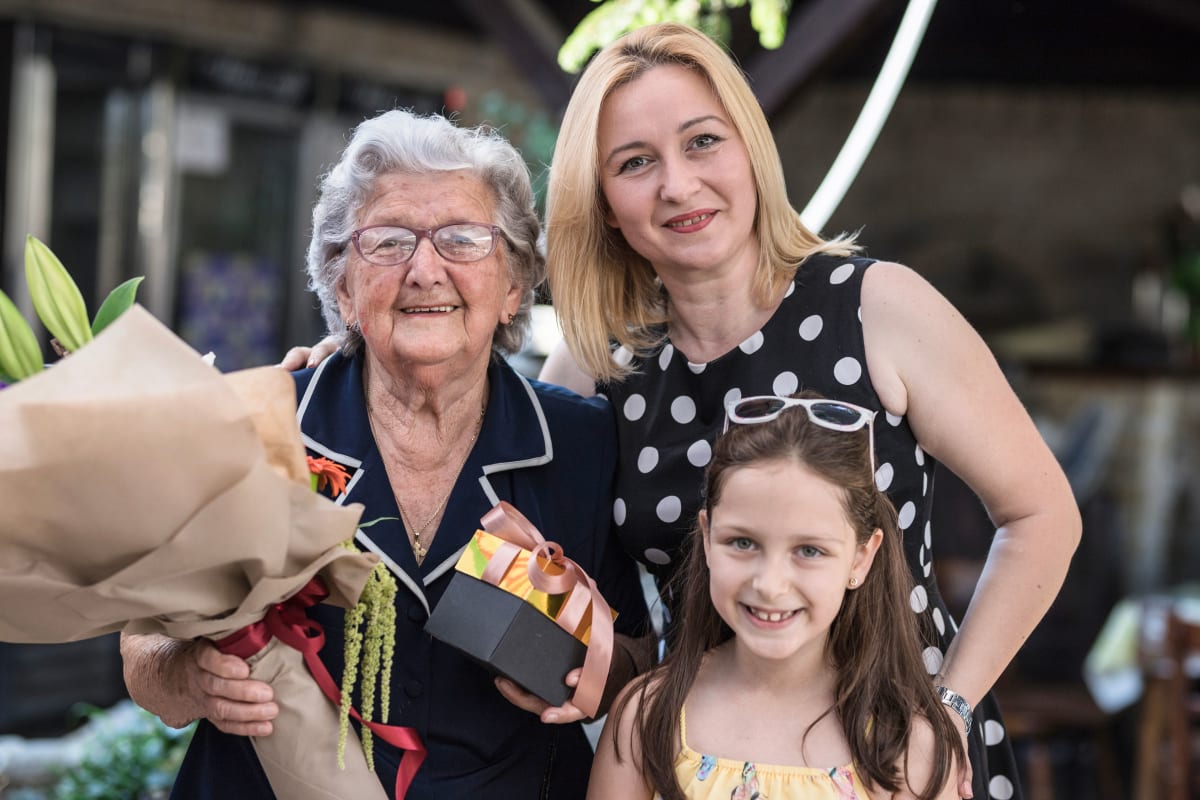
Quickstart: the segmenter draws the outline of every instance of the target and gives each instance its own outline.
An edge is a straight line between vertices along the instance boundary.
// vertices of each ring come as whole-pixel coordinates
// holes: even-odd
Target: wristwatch
[[[973,712],[969,703],[957,693],[943,686],[937,686],[935,689],[942,703],[950,708],[958,714],[963,720],[965,726],[966,734],[969,736],[973,721]]]

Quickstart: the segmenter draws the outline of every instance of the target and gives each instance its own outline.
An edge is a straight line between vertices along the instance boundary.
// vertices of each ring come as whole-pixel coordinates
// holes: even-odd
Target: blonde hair
[[[547,253],[549,286],[567,344],[578,365],[598,381],[621,380],[631,369],[610,357],[613,341],[632,352],[646,352],[662,340],[661,325],[668,321],[664,292],[651,264],[628,245],[621,233],[605,223],[606,204],[599,181],[598,128],[602,103],[616,90],[658,66],[673,65],[691,69],[706,80],[744,141],[753,170],[757,204],[755,224],[761,251],[754,285],[755,298],[765,307],[790,280],[803,260],[817,252],[847,256],[858,249],[849,235],[826,241],[805,227],[788,200],[782,166],[767,120],[743,73],[724,49],[699,31],[677,24],[663,23],[637,29],[604,48],[585,69],[567,107],[553,157],[547,200]]]

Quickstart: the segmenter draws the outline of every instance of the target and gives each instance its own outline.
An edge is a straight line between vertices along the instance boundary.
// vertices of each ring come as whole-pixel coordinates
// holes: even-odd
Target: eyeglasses
[[[868,431],[870,460],[872,475],[875,470],[875,450],[873,421],[878,412],[851,403],[819,398],[796,398],[773,396],[753,396],[730,401],[726,406],[726,431],[730,422],[741,424],[758,424],[776,419],[785,409],[799,406],[806,410],[809,420],[815,424],[830,430],[852,432],[866,427]]]
[[[394,266],[405,263],[410,260],[422,239],[428,238],[439,255],[450,261],[458,263],[470,263],[484,259],[494,251],[497,239],[503,235],[499,226],[478,223],[451,223],[437,228],[417,229],[386,225],[370,226],[353,231],[351,238],[358,253],[367,262],[380,266]]]

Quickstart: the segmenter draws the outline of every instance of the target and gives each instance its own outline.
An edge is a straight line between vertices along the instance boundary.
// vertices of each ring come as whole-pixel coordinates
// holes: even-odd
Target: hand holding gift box
[[[426,631],[506,676],[552,705],[561,705],[569,698],[564,679],[568,672],[582,665],[582,673],[571,702],[591,718],[599,709],[613,652],[613,620],[615,616],[592,579],[553,542],[548,542],[531,522],[507,502],[502,501],[481,520],[485,530],[477,531],[456,565],[456,573],[426,625]]]
[[[124,629],[132,633],[160,632],[177,638],[207,637],[251,662],[253,677],[273,684],[280,713],[273,735],[253,742],[277,795],[290,798],[385,797],[356,740],[345,748],[345,771],[338,770],[339,710],[325,698],[339,695],[315,655],[321,643],[302,609],[320,600],[353,609],[378,576],[376,558],[342,545],[352,539],[362,509],[338,506],[312,491],[295,418],[294,388],[288,373],[270,367],[222,376],[146,312],[134,306],[93,341],[78,336],[64,343],[73,353],[48,370],[27,369],[28,354],[16,361],[11,313],[0,328],[0,357],[9,378],[26,378],[0,392],[0,483],[7,499],[0,506],[0,640],[15,642],[64,642]],[[412,731],[378,726],[377,731],[413,752],[405,757],[409,781],[424,752]],[[74,337],[78,323],[64,323],[62,309],[38,311]],[[325,690],[304,667],[315,663],[324,675]]]

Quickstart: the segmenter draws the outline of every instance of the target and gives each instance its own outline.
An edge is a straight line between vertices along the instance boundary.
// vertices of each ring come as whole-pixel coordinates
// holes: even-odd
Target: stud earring
[[[849,581],[849,587],[853,589],[857,587],[859,583],[858,578],[852,576]]]
[[[505,325],[510,325],[514,322],[516,315],[512,313],[509,313],[506,320]]]

